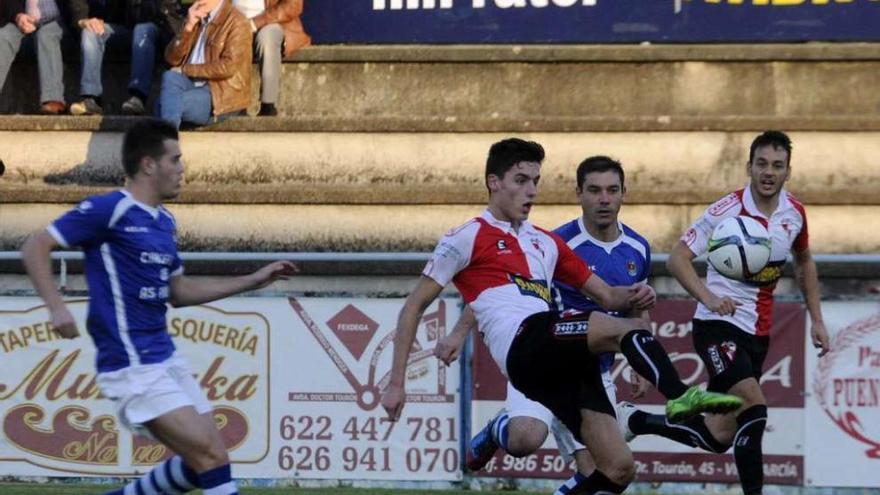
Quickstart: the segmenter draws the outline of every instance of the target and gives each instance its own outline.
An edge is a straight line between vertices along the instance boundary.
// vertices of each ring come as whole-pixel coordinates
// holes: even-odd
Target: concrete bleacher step
[[[478,205],[192,205],[171,203],[168,208],[176,215],[181,249],[185,251],[411,251],[431,251],[444,232],[479,214],[483,207]],[[880,252],[880,230],[863,227],[875,224],[880,209],[873,206],[808,206],[811,249],[818,253],[863,253]],[[704,206],[673,205],[626,205],[620,219],[649,239],[655,252],[668,252]],[[24,203],[20,204],[0,204],[0,250],[18,250],[27,234],[42,228],[67,209],[69,205]],[[535,207],[530,217],[536,225],[551,229],[580,216],[580,208],[575,205],[542,204]]]
[[[415,133],[393,132],[286,132],[258,130],[265,119],[241,119],[226,126],[182,133],[186,186],[180,199],[182,203],[359,204],[479,204],[484,201],[483,171],[488,145],[504,137],[515,134],[540,141],[548,151],[541,183],[543,203],[575,204],[574,183],[576,165],[586,156],[603,153],[620,159],[627,169],[628,203],[704,205],[745,183],[749,144],[757,131],[679,131],[525,132]],[[0,179],[0,202],[71,202],[122,182],[120,162],[121,131],[133,118],[16,117],[0,117],[0,157],[7,167]],[[880,190],[880,132],[792,131],[794,172],[788,187],[808,204],[847,205],[880,205],[876,191]],[[254,132],[240,132],[254,123]]]
[[[317,47],[304,50],[296,63],[286,63],[279,118],[240,118],[181,134],[187,176],[183,194],[171,208],[178,218],[183,250],[310,251],[428,251],[444,231],[478,213],[487,198],[482,173],[489,144],[512,134],[541,142],[547,150],[539,203],[532,215],[537,224],[551,228],[580,214],[573,188],[575,165],[587,155],[606,154],[620,159],[626,166],[628,194],[623,220],[650,238],[657,252],[668,251],[688,224],[709,202],[744,184],[748,145],[757,132],[773,127],[789,131],[794,140],[793,175],[788,188],[808,205],[812,250],[823,253],[880,252],[880,231],[864,227],[875,224],[880,210],[880,50],[879,44],[808,44],[760,46],[553,46]],[[123,117],[45,117],[0,115],[0,158],[7,167],[0,179],[0,249],[18,249],[23,238],[84,196],[110,189],[122,181],[119,160],[120,135],[135,119]],[[32,111],[37,91],[24,66],[11,76],[0,97],[0,110]],[[127,66],[108,63],[106,105],[111,114],[123,97]],[[75,96],[77,67],[67,67],[68,92]]]
[[[487,146],[506,133],[291,133],[203,130],[181,134],[187,178],[181,198],[169,207],[178,217],[183,250],[312,251],[429,250],[445,231],[479,212],[486,199],[483,171]],[[707,203],[744,184],[750,132],[693,132],[528,133],[523,136],[543,142],[548,152],[533,221],[550,229],[579,215],[574,189],[575,165],[588,154],[603,153],[620,158],[626,166],[628,192],[623,220],[647,236],[658,252],[668,251]],[[26,234],[41,227],[84,196],[112,189],[113,180],[120,180],[119,151],[121,126],[111,132],[67,131],[0,131],[6,172],[0,179],[0,249],[17,249]],[[816,253],[880,252],[880,230],[863,228],[880,216],[880,165],[880,140],[875,132],[791,132],[795,145],[791,190],[809,205],[811,243]],[[62,119],[69,130],[74,119]],[[47,129],[58,126],[43,120]]]

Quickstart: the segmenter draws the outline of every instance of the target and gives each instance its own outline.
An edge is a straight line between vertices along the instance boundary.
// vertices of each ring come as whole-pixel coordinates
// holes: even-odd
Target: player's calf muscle
[[[766,400],[757,380],[753,378],[747,378],[738,382],[731,387],[728,393],[742,398],[744,402],[741,410],[744,410],[754,405],[766,405]]]

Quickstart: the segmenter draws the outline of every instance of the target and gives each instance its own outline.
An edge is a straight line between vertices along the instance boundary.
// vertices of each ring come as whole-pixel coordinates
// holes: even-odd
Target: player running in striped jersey
[[[496,143],[490,149],[485,176],[490,201],[484,213],[445,234],[400,313],[395,337],[392,371],[381,402],[391,420],[399,419],[405,402],[404,381],[406,365],[421,315],[448,283],[453,282],[475,314],[484,341],[501,372],[530,399],[543,404],[588,446],[597,466],[582,487],[582,493],[622,493],[634,477],[634,460],[614,420],[614,409],[604,392],[598,355],[621,351],[635,370],[649,378],[669,400],[667,406],[681,418],[709,410],[731,410],[739,407],[742,401],[729,395],[709,393],[683,384],[661,345],[653,338],[644,320],[616,318],[597,311],[564,318],[551,309],[551,281],[555,278],[576,288],[608,310],[639,311],[653,307],[656,295],[647,284],[613,288],[592,272],[558,235],[533,226],[527,219],[536,198],[544,152],[539,144],[513,138]]]
[[[769,345],[773,292],[789,252],[793,255],[796,279],[804,295],[811,322],[811,340],[822,356],[830,350],[828,335],[821,314],[817,269],[809,250],[806,212],[800,202],[783,188],[790,175],[791,141],[787,135],[778,131],[767,131],[756,137],[751,145],[747,169],[751,181],[747,187],[730,194],[712,204],[684,235],[674,248],[667,263],[670,272],[699,303],[693,321],[693,344],[710,375],[708,390],[741,396],[745,404],[738,411],[725,415],[695,416],[682,425],[670,425],[664,416],[647,414],[628,404],[618,405],[618,418],[631,435],[657,434],[685,444],[719,453],[726,452],[733,444],[734,456],[743,490],[746,495],[761,494],[763,486],[763,461],[762,440],[767,418],[767,403],[759,384],[763,364]],[[695,257],[706,252],[708,241],[715,227],[721,220],[734,216],[750,216],[767,227],[772,243],[770,262],[762,271],[744,282],[723,277],[709,264],[705,284],[698,276],[692,264]]]
[[[80,333],[53,280],[50,253],[55,247],[81,247],[85,255],[85,273],[89,291],[87,330],[97,348],[97,383],[103,395],[115,402],[121,423],[136,434],[150,435],[178,454],[160,464],[144,476],[110,495],[174,495],[200,488],[205,495],[233,495],[239,493],[232,478],[227,450],[214,421],[211,407],[184,359],[178,355],[166,327],[166,302],[176,306],[201,304],[260,287],[296,272],[294,265],[285,261],[272,263],[249,275],[204,282],[185,276],[178,252],[175,219],[160,203],[178,196],[183,174],[177,129],[162,121],[151,119],[137,123],[124,134],[122,152],[127,185],[121,190],[88,198],[43,230],[31,236],[23,246],[24,264],[35,287],[48,307],[53,327],[64,338],[76,338]]]

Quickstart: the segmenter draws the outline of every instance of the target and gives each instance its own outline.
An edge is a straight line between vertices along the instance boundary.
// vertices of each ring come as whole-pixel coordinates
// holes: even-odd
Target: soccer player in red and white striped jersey
[[[817,268],[810,254],[806,212],[803,205],[783,187],[791,172],[791,141],[787,135],[778,131],[766,131],[755,138],[751,146],[747,170],[751,182],[746,188],[738,190],[713,203],[682,237],[671,253],[667,266],[670,272],[699,303],[693,321],[693,343],[710,375],[708,390],[732,394],[742,398],[744,403],[740,410],[727,415],[695,416],[682,425],[670,425],[662,415],[651,415],[625,404],[618,406],[618,420],[634,435],[657,434],[685,444],[719,453],[726,452],[732,446],[744,495],[761,494],[763,486],[763,460],[761,443],[767,417],[766,400],[758,384],[769,345],[773,292],[789,253],[793,255],[796,279],[804,295],[811,322],[811,340],[822,356],[830,350],[828,335],[821,314]],[[764,269],[745,281],[724,278],[709,264],[705,284],[699,277],[692,264],[695,257],[706,252],[709,239],[716,225],[724,218],[746,215],[757,220],[768,228],[772,243],[770,261]]]

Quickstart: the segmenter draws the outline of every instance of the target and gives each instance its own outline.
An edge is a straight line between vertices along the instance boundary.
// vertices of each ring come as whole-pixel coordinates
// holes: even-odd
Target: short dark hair
[[[622,188],[625,182],[625,176],[623,168],[620,162],[613,159],[607,156],[598,155],[589,157],[582,161],[579,165],[576,173],[577,187],[582,188],[587,175],[591,173],[598,173],[610,171],[616,172],[619,176]]]
[[[151,157],[158,160],[165,153],[164,141],[168,139],[173,140],[179,140],[179,134],[175,126],[163,120],[150,118],[139,121],[124,133],[122,148],[122,157],[124,170],[128,177],[133,177],[137,174],[141,160],[145,157]]]
[[[751,144],[749,158],[749,164],[753,161],[757,149],[767,146],[771,146],[775,149],[780,148],[784,149],[787,153],[788,158],[787,163],[790,163],[792,151],[792,145],[791,140],[784,132],[775,130],[768,130],[756,137]]]
[[[501,178],[505,175],[508,170],[518,163],[523,162],[536,162],[541,163],[545,156],[544,148],[536,142],[523,140],[518,138],[508,138],[493,144],[490,148],[486,164],[485,175],[487,181],[489,175],[495,175]]]

